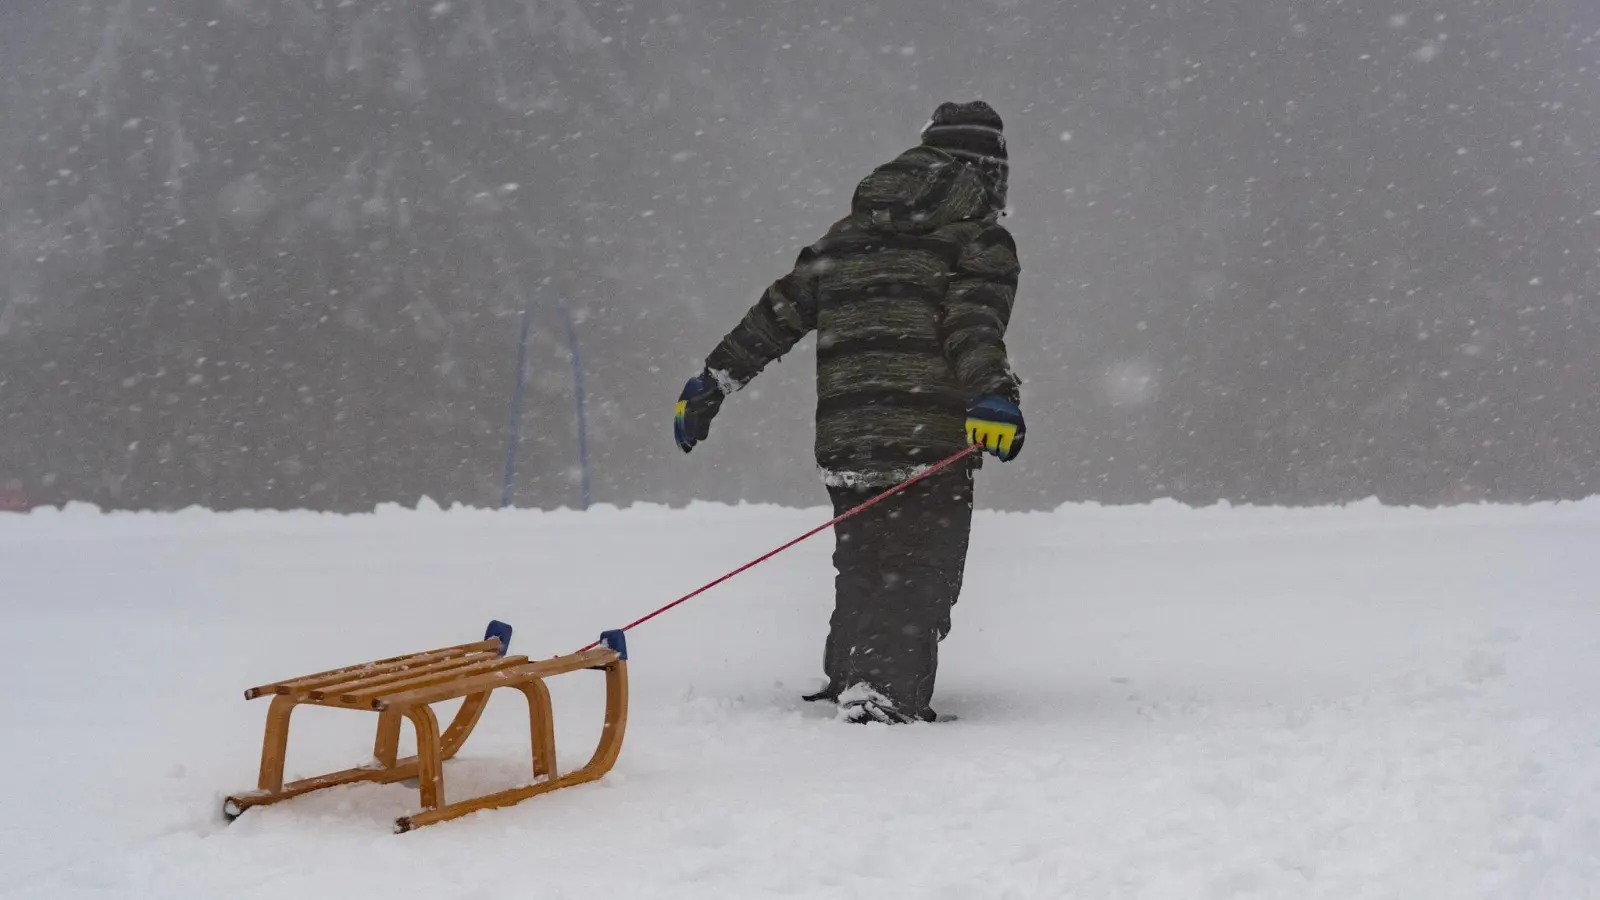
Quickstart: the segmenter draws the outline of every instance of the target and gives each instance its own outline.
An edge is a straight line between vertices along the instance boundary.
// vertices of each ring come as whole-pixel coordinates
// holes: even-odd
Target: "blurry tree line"
[[[384,502],[497,503],[522,308],[540,290],[574,308],[585,357],[596,499],[611,503],[734,500],[823,503],[810,460],[810,340],[726,406],[707,444],[685,459],[670,442],[670,409],[683,380],[766,285],[847,206],[856,179],[912,142],[938,101],[984,96],[1007,118],[1013,165],[1011,217],[1025,271],[1010,339],[1031,428],[1027,452],[983,476],[982,504],[1032,509],[1074,500],[1271,503],[1520,501],[1594,494],[1600,429],[1595,347],[1600,346],[1600,19],[1586,0],[1483,0],[1475,5],[1177,0],[1134,5],[1018,0],[844,2],[501,0],[152,0],[62,4],[30,0],[0,10],[0,486],[47,504],[79,499],[116,507],[305,507],[354,511]],[[536,316],[516,501],[530,507],[577,502],[571,386],[563,324],[547,309]]]

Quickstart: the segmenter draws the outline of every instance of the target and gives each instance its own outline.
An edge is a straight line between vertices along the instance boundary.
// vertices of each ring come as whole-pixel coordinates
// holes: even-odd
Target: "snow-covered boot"
[[[839,709],[838,718],[842,721],[859,724],[874,722],[886,724],[908,724],[914,722],[935,722],[938,717],[931,707],[913,712],[902,709],[880,692],[865,684],[856,684],[839,695]]]

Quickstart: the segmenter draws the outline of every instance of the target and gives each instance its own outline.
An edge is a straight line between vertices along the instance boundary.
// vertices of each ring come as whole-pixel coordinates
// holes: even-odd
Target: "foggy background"
[[[939,101],[986,98],[1006,119],[1013,168],[1010,218],[1024,268],[1010,340],[1031,435],[1017,462],[985,465],[980,505],[1034,509],[1072,500],[1313,504],[1365,498],[1416,504],[1573,498],[1595,493],[1600,441],[1600,7],[1591,0],[1057,2],[1053,0],[699,0],[390,0],[11,0],[0,6],[0,485],[38,504],[82,500],[117,508],[262,507],[362,510],[384,501],[498,504],[521,310],[540,289],[548,301],[535,316],[516,501],[525,507],[578,504],[571,372],[558,297],[572,310],[585,368],[595,500],[606,503],[738,500],[825,504],[812,461],[812,340],[726,404],[707,443],[685,458],[670,439],[673,401],[715,342],[847,205],[856,180],[912,143]]]

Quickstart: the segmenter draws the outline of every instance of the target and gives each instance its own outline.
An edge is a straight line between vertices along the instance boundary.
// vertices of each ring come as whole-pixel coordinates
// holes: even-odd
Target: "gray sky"
[[[686,459],[670,443],[671,405],[683,381],[771,278],[843,211],[856,179],[909,144],[938,101],[984,96],[1006,117],[1014,165],[1012,217],[1024,269],[1011,339],[1031,435],[1023,458],[985,473],[980,504],[1037,508],[1070,500],[1313,503],[1368,497],[1418,504],[1592,494],[1600,424],[1595,388],[1600,231],[1600,12],[1582,0],[1485,0],[1476,4],[1168,2],[1136,7],[1046,2],[594,3],[544,1],[339,5],[296,0],[147,0],[138,4],[7,4],[0,18],[0,434],[0,481],[44,502],[358,508],[385,501],[498,502],[520,311],[540,288],[572,309],[584,357],[595,492],[603,502],[718,500],[822,502],[811,460],[809,342],[727,405],[706,445]],[[529,506],[575,502],[573,405],[564,321],[552,303],[536,316],[517,500]]]

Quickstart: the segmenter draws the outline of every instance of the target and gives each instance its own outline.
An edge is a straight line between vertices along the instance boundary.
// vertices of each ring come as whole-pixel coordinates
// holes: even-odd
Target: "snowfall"
[[[113,514],[79,506],[0,516],[0,772],[0,895],[9,898],[295,898],[752,898],[1419,898],[1541,900],[1600,897],[1600,502],[1401,510],[1368,503],[1325,509],[1073,505],[1045,513],[978,513],[965,591],[943,652],[936,708],[954,721],[898,727],[845,724],[798,695],[816,687],[831,598],[831,534],[825,533],[630,632],[632,713],[621,761],[605,780],[397,836],[392,821],[418,808],[414,785],[340,787],[223,820],[222,798],[254,787],[266,701],[245,701],[245,687],[356,662],[475,640],[493,617],[516,627],[511,652],[539,658],[568,652],[826,520],[822,509],[706,505],[546,512],[387,507],[352,517],[296,512]],[[503,691],[446,775],[447,799],[528,782],[526,704]],[[368,762],[373,715],[312,707],[297,712],[287,767],[290,779]],[[562,767],[581,766],[600,731],[603,679],[581,671],[552,680]]]

